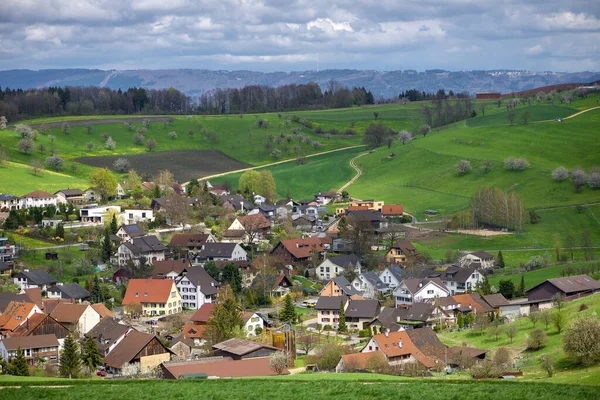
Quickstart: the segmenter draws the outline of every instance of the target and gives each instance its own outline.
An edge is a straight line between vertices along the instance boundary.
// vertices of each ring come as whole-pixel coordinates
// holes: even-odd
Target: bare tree
[[[489,160],[483,160],[481,166],[482,164],[482,168],[484,172],[485,173],[486,173],[490,171],[492,166],[492,162]]]
[[[431,129],[430,125],[426,124],[419,128],[419,133],[423,135],[423,137],[425,137]]]
[[[286,353],[281,351],[279,351],[272,354],[269,360],[269,365],[271,369],[279,375],[281,375],[288,365],[288,357]]]
[[[530,117],[530,112],[527,110],[525,110],[521,113],[520,117],[523,121],[523,124],[526,125],[527,125],[528,121]]]
[[[517,326],[515,323],[510,323],[512,324],[507,324],[504,328],[504,330],[505,334],[509,337],[510,341],[511,345],[513,341],[513,338],[517,335],[518,331],[518,327]]]
[[[32,159],[29,165],[30,165],[30,170],[33,174],[34,176],[38,176],[43,171],[44,167],[44,165],[41,160],[37,159]]]
[[[130,168],[130,162],[125,158],[118,158],[113,164],[113,168],[117,171],[122,173],[128,171]]]
[[[169,196],[166,202],[165,209],[165,214],[170,220],[171,225],[179,225],[183,226],[189,221],[190,215],[190,207],[188,201],[187,196],[173,193],[175,194]]]
[[[318,343],[318,339],[313,334],[309,332],[306,332],[302,334],[296,339],[297,346],[308,355],[311,350],[315,348],[315,347]]]

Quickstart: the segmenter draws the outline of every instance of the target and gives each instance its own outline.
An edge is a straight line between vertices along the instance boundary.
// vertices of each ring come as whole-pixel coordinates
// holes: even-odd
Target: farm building
[[[501,93],[493,92],[489,92],[491,93],[476,93],[476,99],[480,100],[499,99],[501,98]]]
[[[575,276],[549,279],[536,286],[535,286],[527,291],[528,301],[534,301],[547,300],[551,299],[558,294],[568,297],[587,295],[600,291],[600,282],[597,281],[586,275]]]

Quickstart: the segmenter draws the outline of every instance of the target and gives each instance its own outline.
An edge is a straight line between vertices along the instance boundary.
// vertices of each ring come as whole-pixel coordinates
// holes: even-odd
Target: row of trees
[[[432,101],[432,106],[427,105],[423,106],[422,111],[426,124],[432,127],[437,127],[449,124],[476,116],[476,112],[472,102],[469,98],[458,99],[450,101],[438,99],[437,98]]]
[[[478,189],[472,197],[471,206],[471,225],[475,227],[480,226],[486,226],[509,229],[517,231],[522,231],[525,214],[523,202],[515,192],[507,193],[498,188],[486,187]]]

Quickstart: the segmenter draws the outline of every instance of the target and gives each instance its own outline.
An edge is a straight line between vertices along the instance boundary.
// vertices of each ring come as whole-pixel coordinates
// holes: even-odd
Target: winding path
[[[355,161],[359,158],[369,154],[369,152],[367,152],[358,155],[350,160],[350,166],[356,171],[356,175],[352,178],[339,189],[338,192],[339,193],[343,192],[346,189],[358,179],[362,174],[362,170],[356,165]]]

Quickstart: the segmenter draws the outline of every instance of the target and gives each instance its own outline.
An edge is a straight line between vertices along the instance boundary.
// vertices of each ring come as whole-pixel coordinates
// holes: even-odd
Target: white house
[[[88,222],[101,224],[105,222],[105,219],[109,217],[112,218],[111,213],[117,214],[117,215],[121,213],[121,207],[116,205],[100,206],[96,204],[90,204],[92,205],[85,206],[80,209],[80,217],[82,222]]]
[[[7,194],[0,194],[0,212],[8,212],[13,209],[17,210],[23,208],[23,200],[19,197]]]
[[[205,243],[201,251],[196,254],[196,260],[201,264],[207,261],[247,261],[247,253],[238,243]]]
[[[123,220],[127,224],[135,224],[139,222],[152,222],[156,219],[153,214],[153,210],[149,209],[141,209],[143,210],[135,209],[127,209],[122,213],[120,214],[119,218]]]
[[[117,186],[117,198],[121,199],[122,198],[126,195],[126,193],[125,189],[121,183],[118,183]]]
[[[402,281],[405,277],[404,269],[397,265],[393,265],[388,267],[380,273],[379,277],[383,283],[387,285],[392,290],[399,286]]]
[[[213,279],[201,266],[185,268],[175,279],[175,283],[181,297],[183,307],[191,309],[199,309],[203,304],[216,302],[219,286],[218,282]]]
[[[13,279],[16,286],[21,290],[39,287],[43,291],[47,291],[49,287],[57,284],[57,280],[50,276],[46,271],[42,270],[30,270],[26,269],[21,272],[15,275]]]
[[[247,336],[256,336],[257,329],[260,329],[261,333],[264,329],[264,321],[259,315],[254,312],[250,311],[244,311],[242,314],[242,319],[244,323],[244,331]]]
[[[349,270],[353,270],[356,274],[360,274],[361,268],[360,262],[357,256],[353,255],[345,255],[325,259],[316,269],[315,272],[317,279],[322,280],[329,280],[345,273]]]
[[[322,205],[326,205],[337,199],[341,197],[338,193],[334,192],[325,192],[323,193],[319,193],[316,195],[314,197],[317,202]]]
[[[254,203],[258,206],[263,204],[266,203],[266,198],[260,195],[256,194],[254,194],[253,199],[254,199]]]
[[[439,278],[450,292],[452,295],[465,293],[476,288],[477,284],[483,281],[483,275],[479,270],[472,266],[470,267],[459,267],[451,266],[442,271],[431,269],[423,271],[420,278]]]
[[[412,278],[403,280],[399,286],[394,290],[393,294],[396,299],[396,307],[405,304],[410,304],[419,302],[423,302],[437,298],[443,298],[449,296],[450,292],[439,278]]]
[[[377,299],[380,294],[384,294],[388,292],[389,288],[382,282],[376,272],[372,271],[366,271],[358,274],[358,275],[352,282],[353,287],[361,293],[363,297],[371,299]]]
[[[72,332],[76,330],[82,335],[86,334],[91,330],[99,323],[101,318],[99,313],[89,304],[76,304],[59,302],[49,315],[60,323],[66,326]]]
[[[55,206],[57,205],[57,199],[55,195],[40,190],[36,190],[21,197],[22,203],[22,208],[40,207]]]
[[[469,266],[480,269],[486,269],[494,267],[494,256],[491,254],[484,251],[478,251],[476,252],[468,253],[461,257],[459,261],[461,267],[469,267]]]
[[[165,252],[169,249],[161,243],[156,236],[145,236],[133,238],[130,242],[123,242],[118,248],[115,262],[120,266],[126,265],[129,260],[133,260],[135,265],[139,265],[141,257],[144,257],[147,263],[151,264],[156,262],[165,260]]]
[[[132,242],[133,238],[145,236],[145,233],[141,227],[136,224],[132,224],[128,225],[124,225],[120,226],[116,233],[116,235],[123,241]]]

